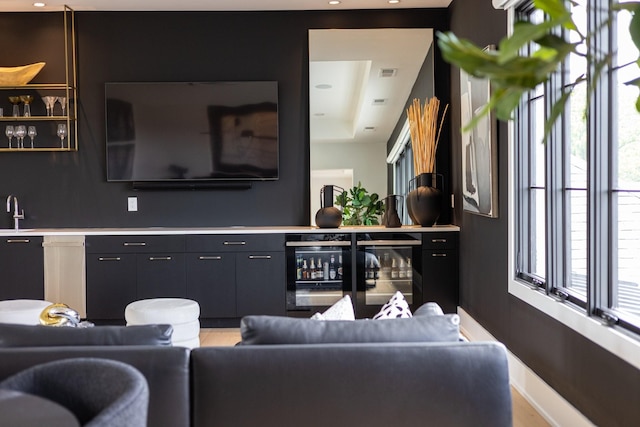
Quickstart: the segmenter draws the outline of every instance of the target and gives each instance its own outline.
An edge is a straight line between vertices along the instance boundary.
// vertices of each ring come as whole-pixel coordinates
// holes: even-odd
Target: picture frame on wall
[[[480,119],[474,128],[462,133],[462,145],[461,149],[462,167],[462,187],[463,211],[494,218],[498,218],[497,135],[497,125],[494,113],[490,112]],[[460,70],[461,100],[461,124],[466,125],[488,103],[491,95],[491,88],[489,79],[479,79],[467,74],[464,70]],[[495,49],[495,46],[487,46],[484,50]]]

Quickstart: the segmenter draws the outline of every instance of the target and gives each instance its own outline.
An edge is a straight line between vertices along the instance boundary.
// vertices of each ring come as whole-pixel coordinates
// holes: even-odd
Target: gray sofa
[[[98,357],[122,361],[136,367],[147,379],[150,391],[148,426],[152,427],[257,426],[299,427],[332,426],[440,426],[512,426],[511,398],[505,347],[498,343],[469,343],[455,342],[379,342],[245,345],[232,347],[204,347],[190,350],[162,345],[80,345],[0,348],[0,380],[31,366],[52,360],[75,357]],[[326,336],[328,330],[341,327],[340,323],[328,322],[320,327]],[[370,323],[351,323],[358,327],[374,325],[375,320]]]

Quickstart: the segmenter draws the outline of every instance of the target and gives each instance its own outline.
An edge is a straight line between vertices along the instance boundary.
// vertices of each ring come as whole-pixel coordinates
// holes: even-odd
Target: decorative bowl
[[[10,67],[0,67],[0,86],[19,86],[28,84],[41,70],[45,66],[46,62],[40,62],[22,66]]]

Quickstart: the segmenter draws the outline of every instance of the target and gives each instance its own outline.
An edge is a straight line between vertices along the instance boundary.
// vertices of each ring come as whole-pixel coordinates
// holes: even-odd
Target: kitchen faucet
[[[19,228],[19,220],[24,219],[24,210],[21,211],[23,212],[19,212],[18,201],[17,197],[13,195],[9,195],[7,198],[7,212],[11,213],[11,200],[13,199],[14,208],[14,212],[13,216],[14,220],[14,229],[17,231]]]

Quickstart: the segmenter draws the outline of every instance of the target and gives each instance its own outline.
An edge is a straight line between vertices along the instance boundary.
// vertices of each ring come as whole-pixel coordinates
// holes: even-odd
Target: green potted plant
[[[360,183],[349,190],[344,191],[336,197],[335,205],[342,207],[343,225],[380,225],[379,218],[383,210],[383,202],[379,198],[378,193],[370,193]]]
[[[445,61],[457,66],[475,77],[490,79],[493,90],[489,102],[470,122],[464,125],[464,130],[469,130],[477,124],[479,119],[491,111],[495,112],[498,119],[510,120],[523,95],[549,79],[552,73],[557,71],[570,53],[583,56],[594,65],[594,79],[598,78],[611,58],[607,56],[593,57],[581,52],[581,46],[590,42],[591,33],[583,34],[577,28],[566,0],[533,0],[534,7],[544,12],[547,19],[540,23],[524,22],[516,22],[511,35],[502,39],[496,51],[487,51],[467,40],[461,39],[451,32],[437,32],[438,45]],[[614,4],[614,10],[628,10],[632,15],[629,30],[634,44],[640,48],[640,13],[640,1]],[[562,112],[571,94],[571,88],[576,85],[568,85],[568,89],[564,91],[555,103],[549,119],[545,124],[544,140],[546,140],[551,128]],[[530,55],[522,54],[522,48],[532,43],[538,46]],[[630,85],[640,86],[640,78],[626,83]],[[640,96],[636,104],[636,109],[640,112]],[[579,76],[574,84],[586,78]],[[573,43],[567,40],[578,40]],[[640,65],[640,59],[636,62]]]

